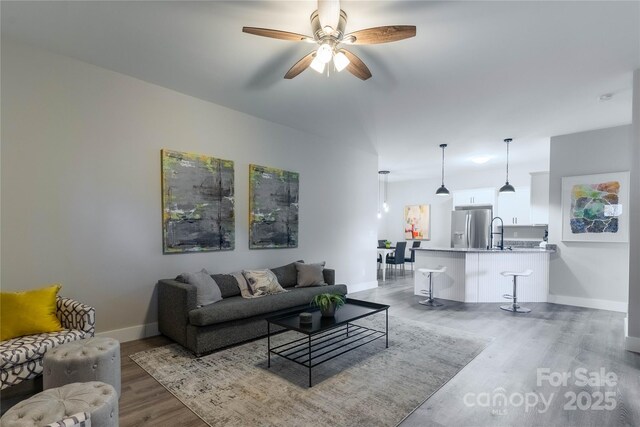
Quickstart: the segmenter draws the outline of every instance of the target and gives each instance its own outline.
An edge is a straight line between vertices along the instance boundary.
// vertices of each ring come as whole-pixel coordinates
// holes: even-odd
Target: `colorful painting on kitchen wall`
[[[249,245],[250,249],[282,248],[298,248],[298,212],[299,190],[299,173],[273,168],[255,165],[250,165],[250,204]]]
[[[409,206],[405,206],[404,215],[404,231],[406,240],[430,240],[430,205],[411,205]]]
[[[235,245],[234,188],[234,161],[220,159],[203,155],[161,150],[162,164],[163,243],[163,253],[168,254],[228,250],[233,250]]]
[[[563,225],[563,241],[621,242],[628,242],[628,198],[629,176],[628,172],[612,173],[582,176],[564,177],[562,181]]]

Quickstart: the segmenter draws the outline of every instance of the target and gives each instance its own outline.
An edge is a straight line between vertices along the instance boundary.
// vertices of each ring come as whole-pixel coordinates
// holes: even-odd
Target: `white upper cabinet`
[[[531,190],[529,187],[516,187],[516,193],[499,193],[498,198],[498,208],[497,213],[503,220],[505,226],[514,225],[531,225],[531,219],[530,198]]]
[[[493,205],[495,211],[496,199],[496,188],[475,188],[477,189],[472,189],[453,191],[453,206],[470,205]]]
[[[531,196],[530,200],[531,210],[531,224],[549,224],[549,172],[533,172],[531,175]]]

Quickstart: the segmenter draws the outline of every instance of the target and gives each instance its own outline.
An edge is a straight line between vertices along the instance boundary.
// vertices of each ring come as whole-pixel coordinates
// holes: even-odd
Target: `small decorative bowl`
[[[312,314],[307,312],[304,312],[299,314],[299,320],[301,324],[307,324],[312,323],[313,319]]]

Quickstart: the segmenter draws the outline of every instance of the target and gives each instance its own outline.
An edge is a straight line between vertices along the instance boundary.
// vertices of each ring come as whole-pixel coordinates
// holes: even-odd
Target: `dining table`
[[[395,247],[378,247],[377,250],[377,254],[381,256],[382,260],[381,262],[382,276],[382,282],[386,281],[386,259],[387,255],[393,253],[395,249]]]

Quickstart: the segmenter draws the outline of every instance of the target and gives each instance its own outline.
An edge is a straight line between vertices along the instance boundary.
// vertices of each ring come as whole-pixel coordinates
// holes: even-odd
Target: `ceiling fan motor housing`
[[[340,9],[340,15],[338,23],[338,28],[333,30],[332,34],[327,34],[321,26],[318,10],[316,10],[310,15],[311,26],[315,40],[319,43],[333,41],[333,45],[338,44],[344,37],[347,20],[347,13]]]

